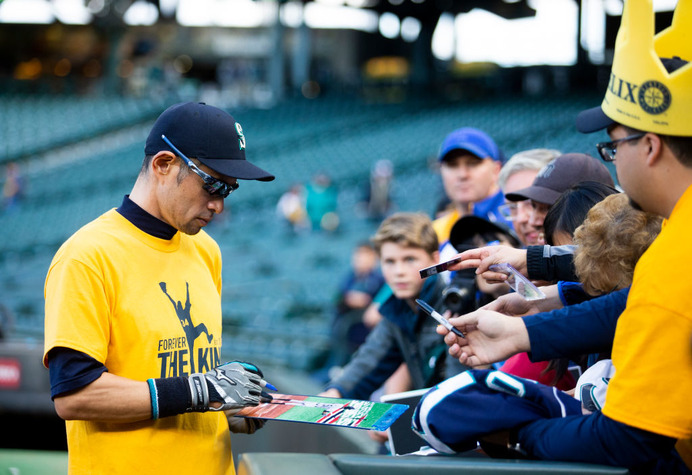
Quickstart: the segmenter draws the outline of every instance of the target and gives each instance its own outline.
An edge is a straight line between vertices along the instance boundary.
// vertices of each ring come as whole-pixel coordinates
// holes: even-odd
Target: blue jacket
[[[549,312],[522,317],[527,329],[531,345],[529,356],[532,361],[544,361],[556,358],[592,353],[607,353],[611,350],[618,318],[625,309],[629,287],[609,294]]]

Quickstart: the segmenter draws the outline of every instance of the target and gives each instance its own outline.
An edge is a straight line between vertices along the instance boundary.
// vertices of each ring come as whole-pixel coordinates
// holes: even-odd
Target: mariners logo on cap
[[[640,86],[638,97],[639,104],[644,111],[650,114],[656,115],[665,112],[669,107],[671,103],[671,94],[667,87],[659,81],[652,80],[644,83]]]
[[[615,122],[644,131],[676,136],[692,136],[692,62],[692,43],[688,34],[692,29],[692,0],[679,0],[675,9],[672,25],[655,35],[655,18],[652,0],[626,0],[624,4],[621,26],[617,36],[610,81],[601,107],[606,116]]]
[[[246,147],[246,140],[243,133],[241,125],[237,122],[235,122],[235,127],[237,132],[239,143],[239,150],[244,150]]]

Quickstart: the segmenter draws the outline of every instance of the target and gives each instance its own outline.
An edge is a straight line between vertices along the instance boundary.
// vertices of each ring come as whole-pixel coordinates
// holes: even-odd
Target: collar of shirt
[[[120,214],[138,228],[142,231],[155,237],[162,239],[169,240],[173,238],[177,231],[175,228],[155,217],[147,212],[129,198],[129,195],[125,195],[121,204],[116,210]]]

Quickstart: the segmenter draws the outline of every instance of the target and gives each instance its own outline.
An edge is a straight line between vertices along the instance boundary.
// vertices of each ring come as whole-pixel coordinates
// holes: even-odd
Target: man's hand
[[[563,306],[559,296],[557,285],[552,285],[540,288],[547,297],[542,300],[527,300],[518,293],[514,292],[501,296],[481,308],[489,311],[490,310],[511,316],[523,316],[552,310]]]
[[[230,432],[234,433],[253,434],[264,426],[267,420],[265,419],[238,417],[234,417],[240,409],[236,409],[234,410],[229,410],[225,411],[228,420]]]
[[[335,388],[330,388],[318,394],[318,396],[324,397],[337,398],[341,398],[342,396],[340,392]]]
[[[203,411],[208,410],[217,411],[242,408],[248,406],[258,406],[262,391],[261,383],[263,374],[255,365],[243,362],[231,362],[219,366],[206,373],[195,373],[189,377],[192,399],[192,411]]]
[[[368,434],[372,440],[376,442],[381,444],[385,443],[388,439],[388,436],[387,431],[379,431],[369,430]]]
[[[519,318],[507,316],[497,312],[481,309],[461,316],[450,318],[449,322],[466,335],[464,339],[447,330],[441,324],[437,328],[437,333],[445,336],[444,341],[449,347],[449,354],[459,359],[460,363],[473,367],[502,361],[515,354],[526,351],[530,351],[530,344],[527,331],[523,321]]]
[[[489,283],[503,283],[508,279],[505,273],[489,271],[489,267],[494,264],[508,263],[518,270],[522,275],[527,276],[527,252],[523,249],[519,249],[505,245],[498,245],[496,246],[488,246],[469,250],[460,254],[462,261],[449,267],[449,270],[454,271],[476,268],[476,274],[479,275]]]

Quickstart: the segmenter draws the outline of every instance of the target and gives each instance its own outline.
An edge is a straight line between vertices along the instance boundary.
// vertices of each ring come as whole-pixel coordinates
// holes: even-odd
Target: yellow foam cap
[[[630,127],[645,131],[669,135],[692,136],[692,62],[669,74],[659,58],[669,58],[678,57],[687,61],[692,61],[692,0],[679,0],[674,13],[671,26],[654,36],[655,21],[652,0],[626,0],[624,7],[621,26],[616,39],[614,58],[608,87],[601,107],[604,113],[614,121]]]

